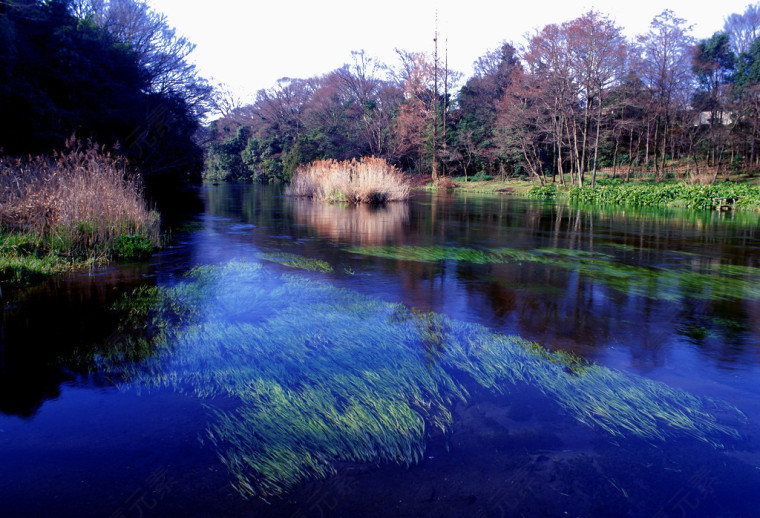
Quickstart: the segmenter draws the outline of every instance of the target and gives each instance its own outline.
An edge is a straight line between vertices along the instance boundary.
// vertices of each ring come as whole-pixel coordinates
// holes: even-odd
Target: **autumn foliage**
[[[371,157],[364,157],[358,160],[343,161],[329,160],[319,160],[298,168],[293,179],[286,192],[287,195],[306,197],[320,200],[337,201],[347,201],[351,203],[380,203],[407,199],[410,192],[410,184],[404,174],[381,158]]]

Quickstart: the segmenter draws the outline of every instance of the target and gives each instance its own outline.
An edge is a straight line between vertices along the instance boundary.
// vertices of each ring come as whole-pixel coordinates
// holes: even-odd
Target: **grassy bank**
[[[436,182],[431,182],[425,185],[423,189],[431,191],[440,191],[444,190],[469,193],[498,194],[526,195],[530,190],[536,184],[530,180],[508,179],[503,181],[487,177],[480,179],[476,176],[471,176],[468,178],[462,177],[445,177]]]
[[[327,201],[341,201],[353,203],[378,203],[408,199],[410,191],[410,183],[403,173],[380,158],[365,157],[358,160],[345,161],[319,160],[298,168],[292,181],[286,191],[286,195],[312,198]]]
[[[662,207],[679,207],[706,210],[716,208],[720,203],[717,199],[725,197],[736,201],[733,208],[743,210],[760,210],[760,187],[744,183],[733,183],[725,182],[708,185],[691,184],[672,182],[649,183],[645,182],[628,183],[617,180],[607,180],[597,183],[596,187],[584,186],[563,187],[555,184],[543,186],[535,186],[528,191],[527,196],[534,198],[561,198],[572,202],[593,204]]]
[[[115,259],[131,260],[148,256],[159,243],[159,218],[156,212],[148,210],[142,196],[141,186],[137,178],[128,174],[125,164],[94,148],[84,149],[72,148],[67,153],[49,157],[37,157],[23,160],[0,157],[0,282],[22,284],[40,277]]]

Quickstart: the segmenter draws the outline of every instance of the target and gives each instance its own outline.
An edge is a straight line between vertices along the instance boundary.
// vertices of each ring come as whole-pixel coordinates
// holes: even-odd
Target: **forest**
[[[319,77],[282,78],[247,105],[223,87],[213,88],[187,59],[195,47],[143,0],[0,0],[0,118],[11,122],[0,126],[0,148],[5,156],[20,157],[60,151],[71,136],[95,142],[126,158],[148,187],[184,184],[202,179],[257,182],[288,181],[298,166],[320,159],[344,160],[369,156],[381,158],[402,170],[432,177],[444,176],[537,178],[539,182],[593,186],[598,170],[625,178],[642,174],[658,179],[675,175],[701,183],[760,169],[760,3],[726,16],[723,31],[697,42],[687,21],[667,9],[653,19],[647,32],[630,39],[610,16],[592,10],[571,21],[535,29],[519,44],[506,42],[477,58],[471,78],[449,68],[442,35],[432,33],[429,51],[396,50],[396,62],[386,64],[360,50],[352,52],[350,63]],[[205,125],[209,112],[220,114],[217,120]]]
[[[481,56],[474,65],[474,74],[468,80],[448,67],[445,49],[437,32],[427,53],[396,49],[397,63],[385,64],[361,51],[353,51],[351,62],[322,76],[304,79],[284,78],[271,88],[259,91],[253,104],[246,104],[227,91],[217,90],[215,105],[222,116],[201,131],[206,150],[205,179],[266,182],[289,180],[298,165],[318,159],[345,160],[369,155],[379,157],[404,170],[430,176],[514,177],[577,185],[594,185],[597,171],[605,170],[624,179],[643,174],[658,180],[668,176],[687,177],[694,182],[709,183],[719,177],[760,168],[760,3],[726,17],[723,30],[702,41],[694,39],[688,22],[667,9],[653,19],[647,32],[633,39],[624,37],[623,28],[607,15],[592,10],[573,20],[536,29],[520,46],[507,42]]]
[[[123,156],[137,169],[148,188],[200,180],[203,152],[193,138],[207,109],[212,88],[186,59],[195,46],[175,32],[163,15],[150,9],[147,3],[139,0],[0,0],[0,121],[0,148],[5,155],[21,157],[62,151],[70,137],[100,144]]]

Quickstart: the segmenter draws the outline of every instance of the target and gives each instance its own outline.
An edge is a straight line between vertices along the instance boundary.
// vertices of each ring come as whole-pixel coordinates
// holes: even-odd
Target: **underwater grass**
[[[387,462],[408,465],[421,461],[427,438],[434,433],[446,433],[451,429],[453,404],[469,398],[462,376],[499,395],[518,382],[533,385],[580,422],[615,436],[633,436],[655,441],[689,436],[715,447],[739,435],[735,428],[718,420],[715,411],[739,421],[738,410],[647,379],[602,367],[565,353],[553,353],[532,342],[491,332],[482,326],[456,321],[435,313],[423,313],[295,275],[274,276],[258,263],[232,262],[224,266],[196,268],[175,286],[139,291],[122,301],[122,309],[135,305],[133,316],[160,330],[151,342],[151,351],[136,363],[120,353],[99,357],[99,367],[127,387],[166,387],[205,399],[211,417],[206,436],[233,477],[233,485],[242,495],[266,498],[282,495],[306,480],[330,475],[338,462]],[[239,404],[232,410],[214,407],[215,397],[233,398]]]
[[[325,261],[313,258],[309,258],[295,254],[280,252],[259,254],[260,258],[268,261],[277,263],[289,267],[325,273],[332,272],[333,270],[332,266]]]
[[[429,247],[411,246],[372,246],[351,248],[350,253],[390,259],[421,262],[433,262],[445,260],[453,260],[481,264],[521,262],[544,264],[557,268],[578,272],[604,284],[608,288],[627,294],[666,300],[677,300],[685,297],[706,300],[721,300],[739,298],[760,300],[760,268],[735,265],[711,265],[701,267],[701,271],[628,265],[612,260],[613,256],[608,254],[574,249],[546,248],[527,250],[505,248],[485,249],[433,246]]]

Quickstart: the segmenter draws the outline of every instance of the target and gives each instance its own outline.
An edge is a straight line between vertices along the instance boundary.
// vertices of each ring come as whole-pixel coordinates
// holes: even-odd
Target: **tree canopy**
[[[92,140],[124,154],[142,173],[148,185],[165,182],[169,178],[187,180],[199,178],[203,151],[192,141],[210,89],[185,60],[192,45],[176,36],[163,17],[152,12],[145,3],[138,0],[114,0],[107,2],[74,3],[70,0],[7,0],[0,3],[0,80],[0,146],[5,154],[16,155],[45,153],[62,148],[69,137]]]
[[[725,31],[696,42],[686,21],[667,9],[653,19],[647,32],[629,41],[610,17],[593,10],[565,23],[548,25],[535,31],[519,49],[507,41],[476,60],[473,76],[460,84],[458,75],[433,53],[399,50],[396,64],[385,65],[357,51],[353,63],[319,77],[281,80],[275,87],[260,92],[252,105],[226,104],[225,115],[207,127],[206,175],[210,178],[261,181],[286,180],[297,164],[324,158],[347,159],[372,153],[408,170],[430,175],[436,156],[445,174],[490,176],[523,175],[574,183],[594,182],[599,168],[610,167],[628,177],[632,171],[648,171],[660,178],[668,170],[688,164],[693,172],[733,167],[760,168],[758,117],[758,91],[760,83],[760,45],[757,38],[757,6],[749,6],[745,13],[727,16]]]

